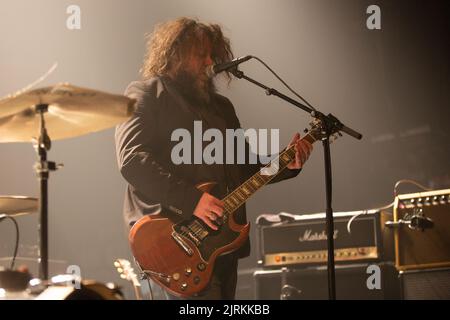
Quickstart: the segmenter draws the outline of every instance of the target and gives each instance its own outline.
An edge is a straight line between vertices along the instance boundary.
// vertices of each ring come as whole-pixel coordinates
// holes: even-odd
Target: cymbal
[[[0,215],[5,214],[11,216],[17,216],[29,214],[33,213],[38,211],[38,199],[30,197],[22,196],[0,196]]]
[[[106,129],[125,121],[131,116],[135,109],[135,100],[122,95],[117,95],[85,88],[78,87],[65,83],[41,88],[6,97],[0,100],[0,142],[29,142],[38,137],[40,125],[40,116],[35,110],[36,104],[48,104],[48,111],[44,113],[45,125],[49,136],[51,140],[63,139],[82,135]]]

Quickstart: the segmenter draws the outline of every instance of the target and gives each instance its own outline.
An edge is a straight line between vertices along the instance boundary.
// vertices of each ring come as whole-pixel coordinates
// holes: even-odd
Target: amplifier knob
[[[419,207],[423,206],[423,199],[422,198],[418,198],[417,203],[417,204]]]

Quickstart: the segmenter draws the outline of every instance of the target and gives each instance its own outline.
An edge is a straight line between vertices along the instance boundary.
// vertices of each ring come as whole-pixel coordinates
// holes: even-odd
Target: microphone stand
[[[336,117],[331,114],[326,115],[303,104],[277,91],[276,89],[270,88],[255,80],[247,76],[241,71],[236,68],[231,68],[229,71],[236,77],[240,79],[244,79],[264,89],[267,96],[274,95],[307,112],[313,117],[320,121],[322,129],[322,142],[324,150],[325,174],[326,196],[326,224],[328,255],[327,265],[328,275],[328,286],[329,300],[336,300],[335,274],[334,245],[334,226],[332,204],[332,173],[331,168],[330,137],[333,133],[341,131],[359,140],[363,135],[342,124]]]

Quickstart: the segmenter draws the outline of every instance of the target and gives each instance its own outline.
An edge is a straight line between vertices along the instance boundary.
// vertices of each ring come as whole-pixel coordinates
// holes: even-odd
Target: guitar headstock
[[[124,259],[116,259],[114,263],[114,265],[119,273],[121,278],[132,282],[135,284],[139,283],[138,277],[131,266],[131,264],[128,260]]]

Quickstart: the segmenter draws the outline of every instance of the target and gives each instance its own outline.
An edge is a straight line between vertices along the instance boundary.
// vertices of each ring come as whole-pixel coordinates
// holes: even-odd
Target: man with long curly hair
[[[204,129],[217,128],[223,132],[227,129],[239,129],[240,125],[233,106],[229,100],[216,92],[214,81],[205,71],[211,65],[230,61],[233,57],[229,39],[224,36],[220,27],[215,24],[206,24],[190,18],[180,18],[159,25],[150,36],[147,45],[147,52],[141,72],[143,80],[130,83],[125,94],[137,101],[137,109],[133,117],[116,129],[116,145],[119,168],[127,183],[124,210],[125,221],[130,227],[144,215],[165,212],[187,219],[195,216],[211,229],[218,230],[223,215],[224,205],[220,199],[240,185],[261,168],[262,163],[250,164],[216,164],[174,164],[170,154],[175,143],[171,138],[173,131],[182,128],[194,134],[194,121],[202,121]],[[192,298],[203,299],[234,299],[237,277],[237,269],[238,259],[249,255],[250,247],[248,239],[243,246],[234,252],[219,257],[216,261],[212,277],[207,289]],[[309,156],[312,148],[310,144],[301,140],[297,133],[290,143],[296,145],[296,159],[271,182],[296,176]],[[200,190],[194,186],[206,181],[214,181],[218,183],[214,190],[214,195]],[[245,206],[241,206],[235,214],[236,223],[246,224]],[[225,73],[230,81],[231,75]],[[167,293],[168,298],[175,297]]]

